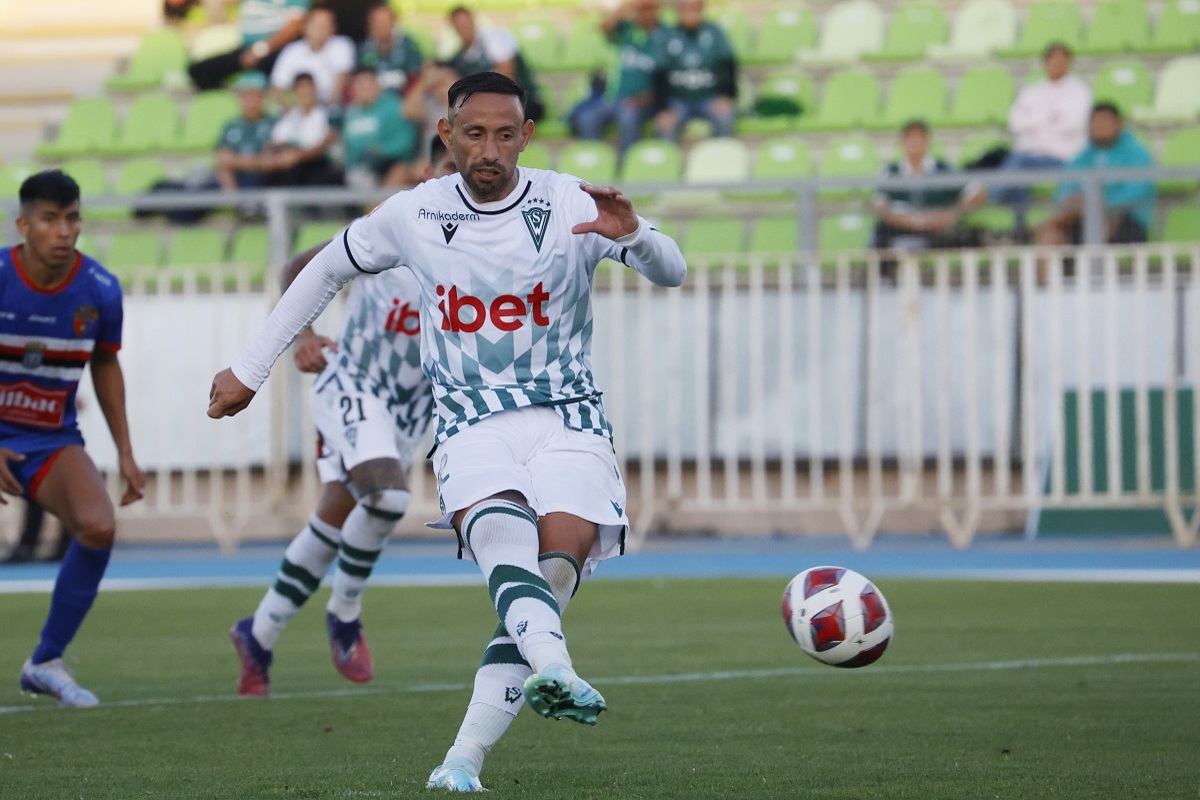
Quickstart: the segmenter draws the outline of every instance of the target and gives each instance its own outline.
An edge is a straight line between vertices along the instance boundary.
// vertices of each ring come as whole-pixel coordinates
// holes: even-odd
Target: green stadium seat
[[[1196,91],[1200,83],[1200,56],[1174,58],[1165,65],[1159,73],[1157,90],[1153,106],[1146,109],[1135,109],[1134,116],[1139,121],[1154,123],[1177,123],[1194,122],[1200,112],[1200,91]]]
[[[171,150],[181,152],[209,152],[214,149],[226,124],[241,115],[240,104],[235,94],[224,90],[201,92],[194,96],[189,106],[187,116],[177,138],[170,147]]]
[[[750,176],[755,180],[780,179],[804,179],[812,176],[814,172],[813,160],[807,143],[799,137],[777,139],[766,142],[759,146]]]
[[[326,242],[338,234],[346,226],[342,222],[307,222],[297,227],[293,248],[294,253],[301,253]]]
[[[112,102],[107,98],[85,98],[73,101],[68,109],[66,117],[54,140],[42,143],[34,150],[37,157],[45,159],[59,159],[104,152],[113,141],[116,131],[116,114]]]
[[[1029,6],[1028,13],[1019,38],[1012,47],[999,49],[996,54],[1008,57],[1029,57],[1041,55],[1046,46],[1053,42],[1062,42],[1077,50],[1083,40],[1083,19],[1080,5],[1075,2],[1064,2],[1057,0],[1043,0]]]
[[[79,158],[64,162],[61,166],[62,171],[74,179],[80,188],[81,200],[85,207],[89,199],[108,195],[110,191],[106,170],[103,163],[99,159],[89,158]],[[87,214],[92,217],[95,212],[88,208]]]
[[[1196,53],[1200,48],[1200,3],[1195,0],[1167,0],[1164,6],[1155,32],[1145,52],[1179,54]]]
[[[562,69],[568,71],[589,72],[604,69],[610,58],[610,47],[597,22],[590,18],[583,18],[573,23],[566,37],[561,57]]]
[[[133,102],[127,114],[119,136],[101,151],[110,155],[138,155],[170,149],[176,141],[179,131],[178,115],[176,102],[170,96],[163,94],[150,94],[140,96]]]
[[[995,233],[1008,233],[1014,231],[1016,227],[1015,213],[1011,207],[999,206],[986,206],[969,212],[962,220],[963,227],[979,229]]]
[[[1194,243],[1200,240],[1200,206],[1192,205],[1177,205],[1168,209],[1163,226],[1161,240],[1168,242]]]
[[[991,125],[1004,125],[1015,98],[1015,87],[1012,73],[1000,67],[986,66],[971,69],[961,79],[948,116],[941,122],[945,127],[979,127]]]
[[[1200,127],[1173,131],[1166,139],[1159,165],[1163,167],[1200,167]],[[1191,191],[1197,187],[1197,179],[1180,181],[1165,181],[1158,184],[1160,191],[1174,193]],[[1200,227],[1195,232],[1200,238]]]
[[[724,6],[708,15],[709,19],[721,27],[725,33],[735,54],[740,58],[744,54],[751,52],[751,27],[749,18],[745,12],[734,4]]]
[[[98,261],[103,265],[104,264],[103,251],[100,240],[85,231],[77,237],[75,247],[77,251]]]
[[[881,51],[884,45],[885,23],[883,13],[873,0],[845,0],[831,7],[826,14],[819,42],[815,51],[801,53],[800,62],[821,63],[838,63],[855,61],[865,54]]]
[[[756,218],[752,224],[748,251],[753,254],[767,257],[764,266],[778,266],[781,257],[795,254],[799,251],[798,222],[796,215],[786,216],[780,215]]]
[[[552,157],[549,148],[545,145],[536,141],[531,141],[520,155],[518,163],[522,166],[532,169],[550,169],[552,165]]]
[[[1091,24],[1079,49],[1080,54],[1093,55],[1111,55],[1126,52],[1140,52],[1148,47],[1151,36],[1150,19],[1146,3],[1142,0],[1107,0],[1096,5],[1093,14]]]
[[[914,119],[922,119],[932,126],[939,126],[947,115],[947,91],[944,77],[940,71],[926,67],[910,67],[900,71],[892,82],[886,104],[882,115],[867,121],[866,126],[872,129],[898,131],[903,124]]]
[[[820,164],[820,176],[830,178],[859,177],[872,177],[878,174],[880,168],[878,154],[874,143],[864,134],[850,134],[829,143]],[[870,190],[856,189],[832,188],[821,190],[820,197],[830,199],[841,198],[862,197],[870,194]]]
[[[992,132],[980,132],[966,136],[959,149],[958,164],[963,167],[979,158],[989,151],[999,148],[1008,148],[1010,144],[1009,140],[1005,137]]]
[[[621,182],[632,184],[644,183],[667,183],[679,181],[682,173],[683,159],[679,147],[672,142],[660,140],[644,140],[635,144],[626,152],[621,171]]]
[[[593,184],[602,185],[612,184],[616,180],[617,168],[617,155],[615,149],[605,142],[593,141],[576,141],[564,148],[559,155],[558,171],[577,176]]]
[[[698,217],[690,220],[681,249],[687,262],[740,253],[745,250],[745,221],[739,217],[724,216]]]
[[[39,171],[40,167],[31,163],[9,163],[0,168],[0,201],[15,201],[18,196],[20,185],[31,175]]]
[[[165,27],[145,34],[123,73],[109,79],[106,83],[106,88],[112,91],[133,91],[158,88],[164,83],[164,79],[177,81],[186,68],[188,57],[186,44],[182,35],[177,28]]]
[[[848,130],[861,127],[878,116],[880,101],[880,90],[878,81],[872,73],[865,71],[847,71],[834,74],[826,81],[823,95],[816,114],[800,117],[800,128],[804,130]]]
[[[514,24],[511,29],[519,44],[521,55],[535,71],[545,72],[563,69],[562,41],[554,25],[549,21],[533,18],[527,18]]]
[[[128,287],[139,277],[147,279],[147,286],[153,287],[156,283],[156,274],[162,262],[162,243],[157,233],[145,231],[124,231],[113,234],[105,255],[104,266],[116,275],[123,286]]]
[[[1125,116],[1130,116],[1135,108],[1148,107],[1153,101],[1153,82],[1150,72],[1144,64],[1138,60],[1109,61],[1100,70],[1093,81],[1092,94],[1095,102],[1107,101],[1116,104]]]
[[[760,135],[785,132],[795,128],[801,115],[814,113],[816,92],[812,79],[806,74],[788,70],[782,70],[767,74],[760,86],[752,107],[753,116],[743,116],[735,122],[735,130],[740,135]],[[799,109],[797,114],[788,113],[790,109]]]
[[[209,25],[196,32],[190,43],[189,52],[192,61],[198,61],[235,50],[241,47],[243,41],[241,32],[236,24]]]
[[[734,138],[714,138],[702,141],[693,147],[688,156],[684,173],[684,183],[691,184],[745,183],[750,177],[750,154],[745,144],[741,140]]]
[[[775,8],[762,23],[753,47],[745,61],[752,64],[764,64],[791,63],[797,60],[800,52],[813,48],[817,40],[817,25],[810,9],[797,7]]]
[[[832,255],[843,252],[861,251],[869,248],[873,226],[873,218],[859,213],[845,213],[824,216],[819,223],[818,234],[818,248],[823,255]]]
[[[185,228],[176,230],[170,240],[167,251],[165,275],[173,292],[184,288],[188,273],[194,273],[199,288],[208,290],[216,286],[226,272],[226,237],[222,231],[210,228]]]
[[[123,196],[143,194],[147,192],[157,183],[169,177],[166,165],[159,159],[152,157],[143,157],[128,160],[122,163],[119,169],[115,185],[115,193]]]
[[[969,0],[957,11],[949,41],[944,45],[931,45],[928,52],[931,57],[942,59],[961,59],[982,58],[993,52],[1011,47],[1015,41],[1016,15],[1010,0]]]
[[[949,25],[944,8],[938,4],[919,0],[902,4],[895,9],[883,48],[879,52],[864,54],[866,60],[885,61],[899,61],[916,60],[924,57],[930,45],[940,45],[946,42],[949,30]]]
[[[261,225],[241,226],[234,235],[230,248],[229,263],[245,268],[265,271],[270,261],[270,237],[268,227]]]

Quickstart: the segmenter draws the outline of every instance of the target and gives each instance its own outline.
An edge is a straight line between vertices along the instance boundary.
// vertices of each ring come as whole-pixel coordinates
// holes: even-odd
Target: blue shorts
[[[84,446],[84,439],[78,429],[70,429],[40,433],[21,434],[17,436],[0,436],[0,447],[4,447],[25,456],[24,461],[8,461],[7,466],[23,489],[25,499],[33,499],[41,483],[49,472],[58,456],[64,448],[73,445]]]

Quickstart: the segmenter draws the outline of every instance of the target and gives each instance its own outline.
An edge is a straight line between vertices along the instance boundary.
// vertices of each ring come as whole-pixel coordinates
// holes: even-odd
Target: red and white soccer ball
[[[894,623],[890,609],[881,592],[862,575],[849,569],[833,566],[821,566],[807,569],[793,578],[783,594],[782,613],[791,636],[808,655],[823,663],[844,668],[862,667],[873,663],[883,655],[894,635]]]

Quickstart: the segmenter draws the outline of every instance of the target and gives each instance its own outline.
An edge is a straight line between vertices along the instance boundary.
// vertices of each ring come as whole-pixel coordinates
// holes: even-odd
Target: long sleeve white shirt
[[[1055,81],[1046,80],[1023,88],[1009,113],[1008,126],[1014,137],[1013,149],[1017,152],[1049,156],[1066,162],[1083,150],[1087,143],[1088,121],[1092,100],[1091,90],[1085,82],[1073,73]]]

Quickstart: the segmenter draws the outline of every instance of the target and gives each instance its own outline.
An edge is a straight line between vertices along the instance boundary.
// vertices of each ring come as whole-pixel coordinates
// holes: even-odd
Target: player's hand
[[[320,373],[326,368],[327,363],[324,353],[326,347],[337,353],[337,343],[326,337],[317,334],[310,329],[307,330],[298,337],[293,357],[297,367],[301,372],[312,373]]]
[[[23,493],[22,487],[8,467],[8,461],[20,462],[25,460],[25,456],[9,449],[0,447],[0,504],[8,504],[3,495],[5,493],[20,497]]]
[[[246,408],[255,396],[255,392],[242,384],[234,375],[231,369],[227,368],[215,375],[210,392],[210,401],[207,413],[210,418],[216,419],[235,415]]]
[[[131,453],[119,455],[119,471],[126,484],[126,488],[120,502],[120,506],[127,506],[143,498],[146,480],[143,473],[136,463]]]
[[[577,235],[593,232],[610,239],[616,239],[637,231],[639,220],[633,209],[632,202],[615,187],[599,187],[580,183],[581,190],[592,196],[596,202],[599,216],[591,222],[576,224],[571,231]]]

